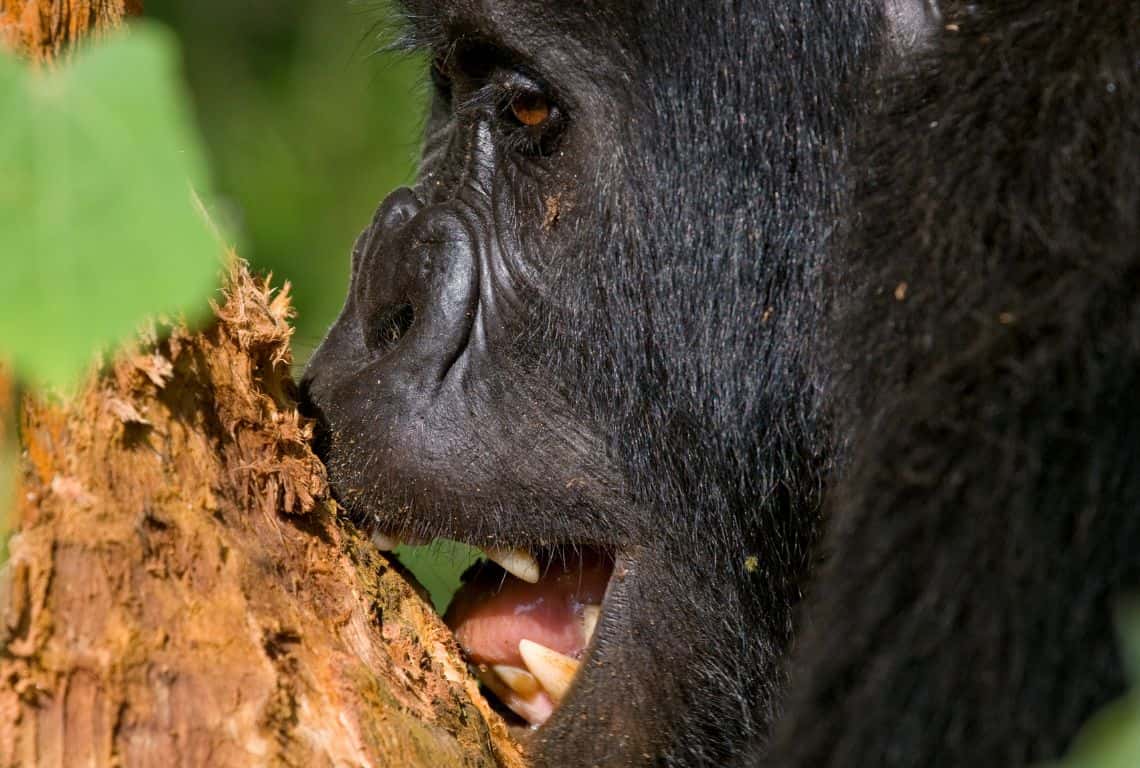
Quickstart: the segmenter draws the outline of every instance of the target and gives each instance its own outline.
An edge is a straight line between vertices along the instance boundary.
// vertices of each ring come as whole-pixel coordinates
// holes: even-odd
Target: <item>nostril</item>
[[[377,212],[375,222],[383,229],[389,231],[399,228],[412,219],[419,211],[423,207],[412,191],[406,187],[395,190],[384,200]]]
[[[365,329],[365,346],[373,355],[380,355],[393,348],[412,326],[415,318],[414,308],[409,304],[401,304],[385,307],[373,315]]]
[[[313,421],[313,430],[311,444],[314,452],[323,460],[327,460],[331,434],[325,413],[318,404],[314,390],[314,369],[316,362],[314,358],[298,385],[298,409],[303,416]]]
[[[317,410],[313,399],[312,392],[313,380],[311,368],[302,375],[298,385],[298,409],[302,416],[312,419],[317,417]]]

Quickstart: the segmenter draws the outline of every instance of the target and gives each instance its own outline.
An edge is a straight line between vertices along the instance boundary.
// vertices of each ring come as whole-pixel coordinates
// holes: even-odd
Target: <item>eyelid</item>
[[[490,115],[497,121],[506,140],[516,148],[527,153],[544,154],[567,125],[567,112],[562,102],[542,78],[532,74],[525,65],[518,65],[504,53],[478,44],[450,48],[446,57],[439,55],[431,63],[436,76],[446,80],[437,86],[453,115],[459,119],[474,120]],[[513,107],[516,100],[528,97],[541,101],[549,113],[541,122],[525,123]]]
[[[502,80],[502,86],[515,92],[529,92],[543,95],[548,98],[552,98],[549,89],[539,80],[523,72],[516,69],[512,69],[504,72]]]
[[[491,110],[500,115],[504,110],[509,112],[511,101],[521,95],[540,96],[549,104],[552,116],[561,121],[565,113],[558,101],[552,97],[549,92],[527,77],[511,75],[505,78],[491,78],[481,87],[467,95],[455,105],[456,114],[472,116],[483,110]]]

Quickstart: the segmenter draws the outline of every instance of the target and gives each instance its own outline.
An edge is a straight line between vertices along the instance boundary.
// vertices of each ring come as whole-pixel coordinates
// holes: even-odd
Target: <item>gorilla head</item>
[[[1085,81],[1068,74],[1089,48],[1074,32],[1104,16],[1105,38],[1120,43],[1137,6],[1115,0],[1007,4],[1004,29],[954,23],[930,0],[737,0],[404,0],[408,46],[429,53],[435,89],[418,183],[387,198],[354,249],[352,282],[343,312],[309,366],[302,388],[322,427],[321,448],[340,501],[388,542],[452,538],[481,547],[506,570],[485,566],[456,599],[448,618],[487,686],[529,723],[539,765],[720,765],[746,742],[762,748],[780,705],[793,613],[815,559],[828,558],[800,661],[809,669],[785,733],[780,766],[1010,764],[1049,754],[1032,745],[1036,730],[1051,731],[1050,749],[1064,744],[1089,708],[1120,686],[1105,597],[1124,571],[1104,557],[1072,558],[1066,537],[1033,540],[1040,514],[1063,495],[1033,493],[998,504],[1035,471],[1071,489],[1110,487],[1097,454],[1081,454],[1061,467],[1033,429],[1007,439],[1026,463],[991,460],[974,438],[1094,398],[1053,387],[1057,401],[1001,412],[999,373],[1083,359],[1054,342],[1085,333],[1030,334],[1015,346],[1026,358],[983,359],[956,329],[1005,315],[1004,301],[1050,280],[1041,246],[1004,235],[1048,232],[1052,216],[1118,250],[1137,239],[1091,228],[1084,212],[1036,193],[1083,173],[1080,153],[1051,150],[1065,141],[1044,131],[1029,165],[1000,146],[1017,143],[1057,92],[1102,93],[1088,83],[1110,71],[1093,60]],[[849,142],[879,98],[863,75],[907,62],[912,51],[934,61],[900,120],[887,110],[868,121],[873,171],[854,185],[870,203],[848,208]],[[818,548],[822,494],[839,446],[872,445],[844,471],[865,483],[833,494],[829,538]],[[1049,696],[1038,696],[1022,666],[995,662],[983,675],[962,674],[977,659],[1040,659],[1042,668],[1069,670]],[[838,287],[863,306],[858,321],[832,322],[823,267],[858,284]],[[1098,98],[1104,136],[1137,123],[1118,96]],[[1081,630],[1067,646],[1042,642],[1036,628],[1063,625],[1069,604]],[[1062,532],[1092,530],[1070,503],[1049,523]],[[1072,588],[1028,588],[1048,582],[1058,561],[1072,565]],[[1129,81],[1128,53],[1113,58],[1112,87]],[[923,384],[926,371],[964,371],[952,383]],[[1009,61],[1040,61],[1040,76],[1022,77]],[[1090,542],[1114,542],[1121,528],[1108,524]],[[993,608],[959,634],[957,618]],[[1022,285],[1011,264],[1022,264],[1037,283]],[[1082,412],[1063,426],[1083,430],[1092,420]],[[973,488],[967,504],[942,490]],[[986,4],[945,3],[970,15]],[[1063,700],[1087,679],[1075,708]],[[824,414],[838,412],[842,440]]]
[[[484,663],[484,679],[532,723],[565,700],[534,737],[539,762],[557,766],[714,761],[763,727],[780,682],[776,669],[815,533],[823,452],[809,349],[820,308],[813,279],[838,185],[835,164],[846,107],[842,93],[877,23],[872,3],[695,3],[688,0],[413,0],[407,3],[408,44],[430,53],[435,88],[418,183],[386,199],[354,249],[352,282],[344,311],[308,367],[304,388],[325,429],[322,450],[340,501],[366,524],[392,540],[451,538],[482,547],[515,574],[496,595],[463,594],[452,616],[473,659]],[[526,668],[519,641],[532,640],[581,662],[570,689],[536,661],[544,691],[509,667]],[[526,601],[547,606],[536,614],[519,612]]]

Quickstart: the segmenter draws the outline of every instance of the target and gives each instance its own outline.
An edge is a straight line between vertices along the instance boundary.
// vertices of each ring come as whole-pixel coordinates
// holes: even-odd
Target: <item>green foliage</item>
[[[1107,706],[1086,724],[1077,738],[1069,756],[1054,768],[1135,768],[1140,765],[1140,694],[1134,684],[1140,680],[1140,603],[1132,602],[1124,606],[1118,613],[1122,654],[1134,685],[1131,691],[1119,700]]]
[[[390,36],[386,3],[376,1],[276,0],[147,0],[146,12],[172,24],[185,44],[189,80],[224,205],[222,211],[238,238],[239,252],[258,269],[272,271],[278,280],[291,280],[297,311],[296,357],[302,364],[339,311],[346,292],[351,246],[381,200],[395,187],[413,180],[426,101],[425,84],[427,69],[422,60],[400,54],[374,54]]]
[[[154,26],[138,25],[128,33],[88,47],[56,71],[33,72],[14,59],[0,58],[0,269],[0,357],[10,360],[19,376],[44,385],[67,385],[89,364],[93,348],[111,344],[132,333],[145,317],[158,313],[176,314],[191,306],[202,306],[216,284],[220,250],[202,216],[194,208],[192,190],[205,190],[206,175],[203,154],[187,116],[176,69],[174,38]]]
[[[484,555],[476,548],[454,541],[441,539],[424,546],[413,546],[401,545],[395,552],[400,562],[412,572],[423,587],[429,592],[435,609],[442,615],[461,584],[460,577],[468,568]]]

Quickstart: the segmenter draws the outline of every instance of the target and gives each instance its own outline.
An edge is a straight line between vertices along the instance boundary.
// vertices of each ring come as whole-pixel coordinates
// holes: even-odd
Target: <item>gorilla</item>
[[[1116,603],[1140,585],[1140,149],[1140,5],[1132,0],[1019,0],[967,3],[920,0],[574,0],[403,0],[404,48],[428,53],[434,87],[417,184],[390,194],[355,245],[347,302],[301,382],[338,499],[384,546],[449,537],[486,551],[447,614],[475,671],[517,723],[538,766],[885,766],[1022,765],[1062,755],[1087,717],[1126,688],[1112,621]]]

